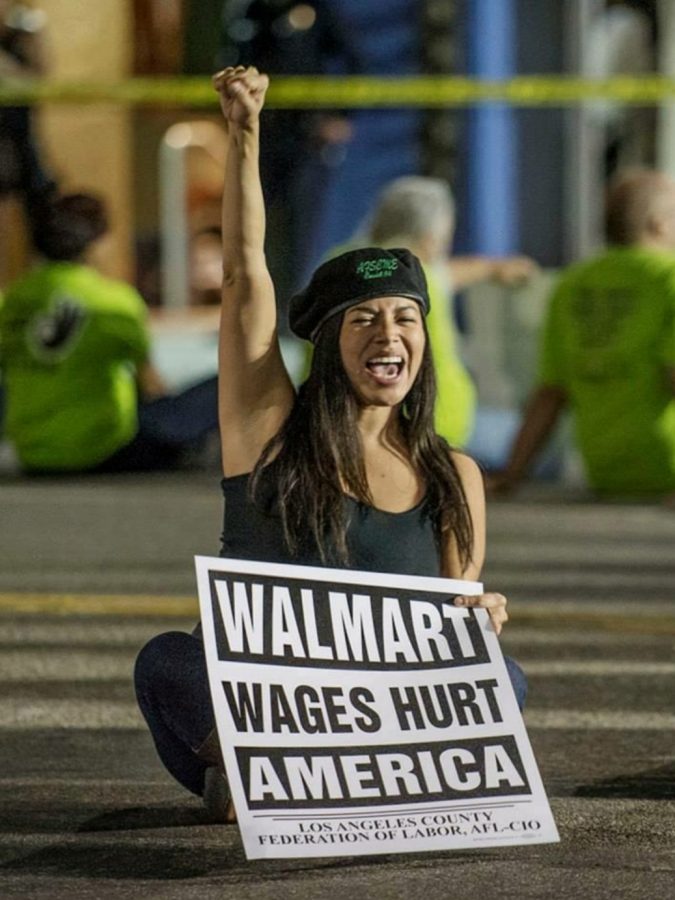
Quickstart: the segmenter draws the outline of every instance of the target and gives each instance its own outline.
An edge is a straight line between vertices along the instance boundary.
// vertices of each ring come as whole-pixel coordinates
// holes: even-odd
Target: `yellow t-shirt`
[[[148,357],[149,347],[146,306],[140,295],[128,284],[103,277],[92,268],[78,263],[54,262],[42,264],[9,286],[0,313],[0,354],[6,397],[6,436],[13,442],[23,468],[47,470],[79,470],[97,465],[131,440],[137,429],[137,393],[134,368]]]
[[[430,266],[424,266],[431,303],[427,324],[437,380],[436,431],[453,446],[460,448],[466,445],[473,429],[477,399],[475,386],[458,353],[458,341],[451,308],[451,292],[448,285],[445,269],[437,272]]]
[[[573,266],[563,274],[552,297],[542,337],[539,384],[561,387],[567,392],[574,417],[578,444],[584,459],[590,483],[598,490],[613,493],[663,493],[675,490],[675,402],[666,372],[675,366],[675,255],[641,248],[613,248],[588,261]]]

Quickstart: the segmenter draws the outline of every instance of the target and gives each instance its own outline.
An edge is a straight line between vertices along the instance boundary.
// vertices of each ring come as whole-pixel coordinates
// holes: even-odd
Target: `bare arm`
[[[448,261],[448,271],[453,288],[458,291],[484,281],[493,281],[506,286],[514,287],[529,281],[537,271],[537,265],[532,259],[522,256],[500,258],[481,256],[453,256]]]
[[[471,558],[466,565],[461,562],[455,539],[451,536],[445,548],[443,563],[443,574],[449,578],[479,580],[485,556],[485,499],[482,476],[478,466],[468,455],[452,451],[452,458],[460,478],[466,499],[473,529],[473,544]]]
[[[250,68],[225,69],[214,78],[228,130],[228,148],[223,199],[223,282],[219,350],[219,408],[223,469],[227,476],[250,472],[267,442],[279,429],[290,411],[294,397],[293,387],[283,362],[278,341],[275,296],[264,255],[265,213],[259,174],[259,117],[268,83],[267,77]]]
[[[523,478],[530,464],[549,437],[567,403],[567,395],[563,388],[545,385],[538,388],[531,397],[525,409],[524,418],[512,447],[508,463],[504,471],[492,477],[489,482],[490,489],[496,491],[508,491],[517,485]]]
[[[444,550],[443,569],[443,576],[458,579],[479,580],[484,561],[486,548],[486,530],[485,497],[482,475],[476,463],[468,456],[458,453],[453,453],[453,459],[462,483],[473,527],[473,545],[471,558],[466,564],[462,564],[454,537],[450,537]],[[506,610],[507,600],[503,595],[496,593],[488,593],[480,595],[456,597],[455,605],[460,606],[486,608],[495,631],[498,635],[508,618]]]
[[[164,396],[169,393],[165,384],[159,372],[156,368],[149,360],[138,366],[136,374],[136,378],[139,392],[142,399],[146,401],[155,399]]]

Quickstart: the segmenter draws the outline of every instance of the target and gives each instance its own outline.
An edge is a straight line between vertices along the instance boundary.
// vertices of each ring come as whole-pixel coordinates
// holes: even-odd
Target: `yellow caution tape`
[[[590,101],[614,101],[622,104],[648,106],[675,100],[675,79],[661,76],[621,77],[599,80],[562,76],[551,77],[537,76],[519,77],[505,81],[485,81],[455,76],[432,76],[379,78],[353,76],[341,78],[313,77],[274,77],[269,90],[267,106],[280,109],[417,107],[422,108],[460,107],[478,104],[500,102],[516,106],[568,106]],[[207,76],[178,78],[134,78],[115,83],[75,83],[55,81],[6,80],[0,86],[0,105],[18,105],[38,103],[73,104],[105,104],[204,107],[215,107],[216,97]]]

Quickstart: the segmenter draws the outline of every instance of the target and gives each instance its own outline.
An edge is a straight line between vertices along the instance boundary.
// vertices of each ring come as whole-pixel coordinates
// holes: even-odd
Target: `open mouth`
[[[370,359],[366,362],[366,367],[378,383],[386,384],[395,381],[401,373],[404,365],[403,360],[400,356],[383,356]]]

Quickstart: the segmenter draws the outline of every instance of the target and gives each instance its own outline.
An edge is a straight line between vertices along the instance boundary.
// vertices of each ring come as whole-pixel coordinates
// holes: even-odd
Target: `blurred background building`
[[[255,62],[273,74],[361,74],[366,75],[463,74],[496,79],[518,75],[575,73],[600,77],[670,69],[673,4],[656,0],[613,2],[605,0],[331,0],[102,0],[94,5],[81,0],[29,0],[5,5],[38,8],[44,13],[45,78],[81,82],[119,81],[130,76],[207,75],[221,65]],[[606,176],[619,164],[670,162],[669,114],[595,102],[568,109],[516,108],[495,104],[468,109],[332,110],[325,112],[275,111],[268,114],[263,162],[271,214],[269,251],[283,297],[331,247],[349,237],[382,184],[402,174],[439,174],[450,181],[460,209],[457,250],[468,252],[526,252],[547,267],[560,266],[598,244],[597,202]],[[116,226],[106,263],[116,274],[137,277],[150,304],[161,304],[161,281],[155,274],[161,230],[161,146],[174,123],[212,118],[184,108],[47,105],[40,111],[39,130],[47,159],[63,185],[101,189],[111,204]],[[222,145],[214,131],[203,128],[198,135],[174,131],[168,143],[180,146],[189,159],[186,186],[189,223],[182,239],[217,220],[218,168]]]
[[[601,78],[624,74],[675,73],[675,3],[665,0],[226,0],[5,0],[0,5],[5,37],[21,15],[38,13],[45,60],[41,73],[27,75],[54,81],[113,83],[132,77],[208,76],[221,66],[253,63],[273,75],[368,75],[382,77],[443,73],[498,80],[523,75],[578,75]],[[281,305],[329,249],[351,237],[384,184],[407,173],[445,177],[457,200],[456,252],[495,255],[528,254],[546,270],[556,269],[600,246],[602,194],[607,179],[617,167],[632,164],[657,165],[675,173],[675,117],[672,103],[646,108],[588,101],[567,107],[515,107],[494,102],[469,108],[267,110],[261,162],[269,212],[268,251]],[[114,225],[100,256],[103,272],[133,281],[152,308],[209,304],[217,294],[221,175],[225,143],[214,96],[214,111],[173,106],[45,104],[34,112],[35,138],[42,158],[61,190],[94,190],[106,197]],[[466,356],[484,401],[493,406],[516,406],[522,399],[534,367],[534,342],[549,281],[545,277],[527,294],[510,292],[497,304],[469,297],[456,308]],[[30,263],[21,190],[6,190],[0,198],[0,288]],[[0,67],[3,83],[16,76]]]

